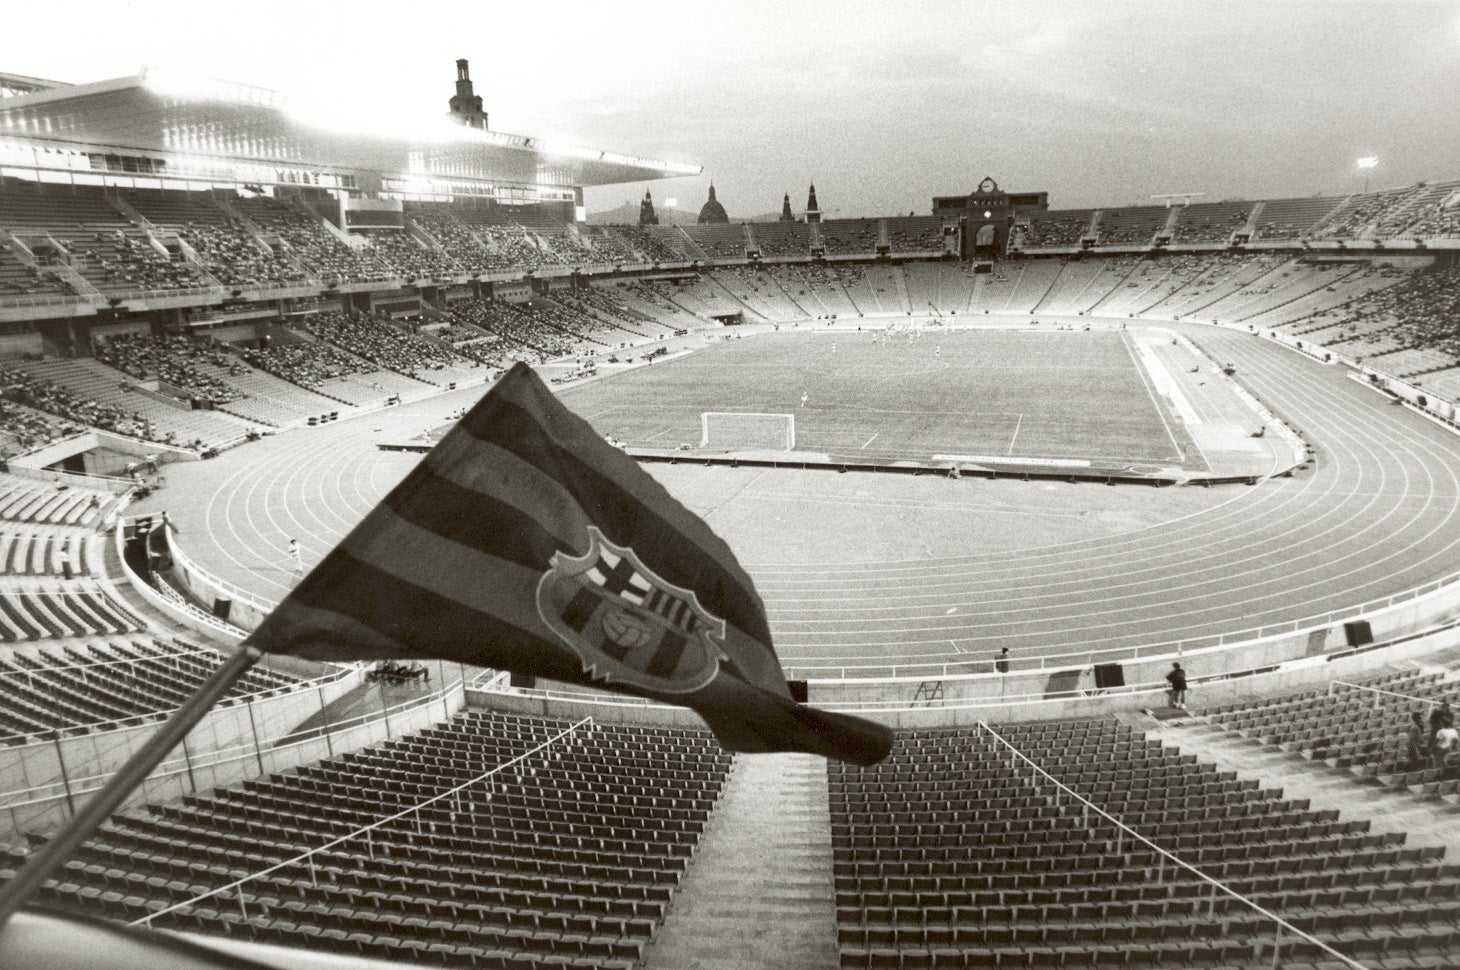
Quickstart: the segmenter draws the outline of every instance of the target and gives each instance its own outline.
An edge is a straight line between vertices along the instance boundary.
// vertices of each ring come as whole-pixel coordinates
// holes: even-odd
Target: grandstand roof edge
[[[351,131],[297,117],[286,110],[284,95],[269,89],[228,81],[191,81],[145,73],[19,94],[0,101],[0,135],[28,141],[112,148],[160,155],[183,154],[252,161],[405,172],[423,164],[455,177],[586,185],[606,185],[702,174],[701,165],[657,160],[550,141],[541,138],[453,125],[443,117],[424,117],[413,133]],[[206,132],[203,139],[183,146],[177,143],[179,133]]]

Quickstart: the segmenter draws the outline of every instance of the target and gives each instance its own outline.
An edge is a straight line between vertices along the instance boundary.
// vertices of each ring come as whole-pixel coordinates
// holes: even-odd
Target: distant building
[[[700,224],[726,224],[730,221],[724,208],[717,200],[714,185],[710,184],[708,198],[699,213],[697,221]]]
[[[639,225],[643,226],[648,225],[658,225],[659,221],[655,212],[650,192],[646,190],[643,200],[641,202],[639,216]]]
[[[457,68],[456,93],[449,101],[449,115],[459,123],[465,126],[484,130],[488,129],[488,117],[484,109],[483,98],[474,94],[473,83],[469,78],[468,59],[457,59],[456,64]]]
[[[992,177],[986,176],[971,194],[957,196],[937,197],[933,198],[933,214],[944,217],[944,226],[957,226],[959,233],[959,255],[963,258],[1000,258],[1007,250],[1017,213],[1046,210],[1048,206],[1048,192],[1009,193],[1001,189]]]
[[[805,220],[808,224],[819,223],[821,220],[821,211],[818,204],[814,183],[811,183],[809,190],[808,199],[806,209]]]
[[[782,222],[795,222],[796,218],[792,210],[789,200],[789,193],[785,193],[783,199],[783,207],[779,219]]]

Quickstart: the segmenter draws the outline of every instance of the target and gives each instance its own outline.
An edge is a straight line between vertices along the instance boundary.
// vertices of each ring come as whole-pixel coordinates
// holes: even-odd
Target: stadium
[[[664,160],[494,130],[463,59],[411,128],[327,125],[290,108],[289,92],[158,68],[75,84],[0,73],[0,965],[7,967],[937,968],[952,967],[1452,968],[1460,964],[1460,747],[1449,708],[1460,696],[1460,173],[1346,191],[1210,201],[1200,192],[1071,208],[1014,172],[976,170],[910,215],[843,216],[822,178],[762,217],[732,220],[714,184],[693,222],[675,221],[674,181],[716,176],[715,161]],[[687,637],[718,623],[725,678],[740,566],[774,645],[771,686],[783,708],[853,716],[893,731],[891,754],[860,765],[807,741],[731,742],[718,717],[754,722],[761,709],[707,711],[654,685],[691,664],[630,623],[600,620],[629,676],[554,662],[484,663],[523,627],[516,590],[530,571],[537,622],[584,547],[553,533],[580,458],[593,482],[635,482],[633,514],[679,524],[668,554],[613,536],[582,494],[599,568],[654,588],[623,615],[645,620],[653,594]],[[328,610],[378,619],[350,648],[251,649],[285,620]],[[593,439],[565,458],[479,415],[526,413],[524,400],[586,420]],[[498,497],[442,458],[469,440],[495,457]],[[591,219],[588,198],[626,185],[635,205]],[[701,556],[727,566],[728,582],[694,582]]]

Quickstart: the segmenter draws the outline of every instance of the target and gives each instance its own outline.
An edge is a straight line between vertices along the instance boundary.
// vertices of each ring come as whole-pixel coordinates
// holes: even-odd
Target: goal
[[[795,449],[795,423],[793,414],[778,413],[722,412],[702,412],[702,429],[701,448],[713,448],[728,451],[789,451]]]

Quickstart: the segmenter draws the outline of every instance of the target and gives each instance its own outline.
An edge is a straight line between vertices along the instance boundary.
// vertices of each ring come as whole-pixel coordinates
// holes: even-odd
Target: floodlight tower
[[[1370,188],[1370,172],[1377,167],[1379,160],[1377,157],[1369,156],[1357,159],[1356,164],[1356,168],[1364,173],[1364,192],[1367,193]]]

